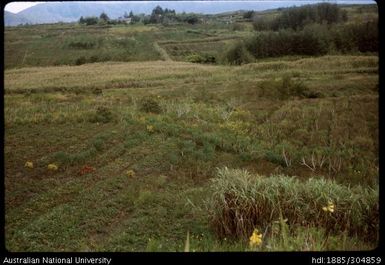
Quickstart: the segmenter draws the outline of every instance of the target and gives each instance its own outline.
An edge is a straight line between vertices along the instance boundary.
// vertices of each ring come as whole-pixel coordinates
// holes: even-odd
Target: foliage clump
[[[158,102],[154,99],[150,97],[144,97],[146,98],[142,98],[142,99],[139,103],[139,107],[140,111],[146,112],[149,113],[155,113],[157,114],[161,112],[161,108]]]
[[[277,80],[272,80],[274,79],[264,81],[260,83],[260,92],[262,96],[267,97],[273,98],[277,98],[281,100],[285,100],[294,97],[298,97],[302,98],[304,97],[308,98],[321,97],[320,93],[314,91],[310,91],[304,83],[300,81],[292,79],[290,75],[284,75],[281,79]]]
[[[212,181],[211,187],[213,194],[209,204],[211,211],[211,225],[220,237],[247,238],[256,226],[269,229],[274,221],[283,217],[291,227],[301,226],[305,225],[324,228],[330,233],[337,233],[344,231],[352,235],[360,235],[368,240],[374,240],[378,237],[379,219],[379,213],[378,190],[360,186],[348,187],[323,178],[311,178],[306,181],[300,180],[295,177],[276,175],[268,177],[251,175],[247,170],[229,169],[225,167],[218,170],[217,175]],[[332,211],[325,211],[325,207],[330,207],[333,206]]]
[[[86,58],[83,56],[81,56],[75,60],[75,65],[82,65],[86,63]]]
[[[215,63],[216,61],[216,60],[215,56],[207,54],[199,55],[201,54],[191,54],[187,56],[186,59],[188,62],[197,63]]]
[[[91,116],[89,119],[90,122],[95,123],[101,122],[102,123],[106,123],[111,122],[114,118],[114,116],[111,110],[107,107],[103,106],[99,106],[94,113],[93,112]]]
[[[265,29],[276,30],[288,28],[295,30],[303,29],[306,25],[314,23],[318,23],[320,24],[324,23],[329,25],[336,23],[345,22],[347,19],[347,12],[336,5],[338,4],[323,3],[312,5],[306,5],[298,7],[293,7],[284,9],[280,15],[273,19],[267,19],[256,16],[253,17],[253,25],[256,30],[263,30]]]
[[[245,44],[242,42],[237,42],[228,48],[223,57],[223,61],[228,64],[233,65],[239,65],[253,62],[254,60],[253,56],[250,53],[246,48]]]

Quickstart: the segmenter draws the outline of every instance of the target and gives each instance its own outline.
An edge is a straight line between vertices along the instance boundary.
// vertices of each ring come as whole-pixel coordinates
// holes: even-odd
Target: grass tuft
[[[281,217],[287,219],[290,226],[303,225],[325,228],[328,233],[337,233],[345,230],[351,235],[359,235],[372,240],[377,238],[379,225],[378,216],[378,190],[356,186],[352,188],[338,184],[333,181],[320,178],[311,178],[306,181],[301,181],[297,178],[280,175],[275,175],[268,177],[250,174],[247,170],[233,169],[224,168],[218,169],[217,175],[212,181],[211,187],[213,194],[209,204],[212,210],[211,217],[211,224],[219,237],[247,238],[255,227],[269,228],[273,222]],[[334,212],[325,212],[322,208],[326,206],[331,202],[336,206]]]

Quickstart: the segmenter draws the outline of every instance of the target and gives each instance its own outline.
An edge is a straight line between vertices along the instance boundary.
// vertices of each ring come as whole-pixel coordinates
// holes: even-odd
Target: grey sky
[[[43,2],[11,2],[6,5],[4,9],[7,11],[14,13],[17,13],[23,10],[40,3],[45,3]],[[364,3],[374,3],[374,0],[357,0],[349,1],[340,0],[336,1],[326,1],[328,2],[345,3],[343,2]],[[114,1],[99,1],[102,3],[114,3]],[[299,0],[299,2],[307,2],[304,0]],[[220,1],[214,1],[217,2],[222,2]],[[280,2],[279,0],[275,2]]]
[[[7,11],[14,13],[20,12],[21,11],[27,8],[43,2],[11,2],[6,5],[4,9]]]

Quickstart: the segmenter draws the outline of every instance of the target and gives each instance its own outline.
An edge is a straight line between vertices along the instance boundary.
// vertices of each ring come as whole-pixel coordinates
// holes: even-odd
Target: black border
[[[379,152],[380,214],[380,235],[378,247],[370,251],[336,251],[314,252],[197,252],[193,253],[173,252],[109,252],[9,252],[5,247],[5,189],[4,178],[5,174],[4,147],[5,135],[4,118],[4,107],[1,108],[1,123],[3,127],[1,134],[0,146],[3,151],[1,162],[3,180],[1,183],[1,205],[3,214],[1,220],[1,232],[0,249],[1,247],[0,261],[3,265],[5,257],[10,258],[21,258],[29,257],[33,258],[52,257],[64,258],[73,257],[102,258],[111,258],[111,265],[123,263],[128,264],[133,263],[133,264],[153,261],[159,262],[191,264],[204,263],[241,262],[249,262],[253,264],[280,263],[285,264],[293,262],[300,264],[318,264],[312,263],[312,259],[325,259],[323,264],[327,264],[326,257],[368,257],[381,257],[381,264],[385,264],[385,254],[384,239],[382,235],[383,230],[384,210],[383,199],[384,193],[382,185],[383,182],[381,178],[383,169],[382,168],[383,156],[385,156],[384,147],[384,143],[381,139],[381,134],[383,125],[383,121],[381,107],[383,100],[384,76],[382,72],[384,65],[383,59],[385,46],[383,39],[385,35],[385,29],[383,26],[383,15],[385,11],[385,0],[375,0],[378,7],[379,26],[379,101]],[[1,3],[3,11],[1,13],[1,28],[3,32],[2,36],[3,40],[1,43],[4,53],[4,8],[8,2],[24,2],[19,0],[13,1],[7,1]],[[1,98],[2,106],[4,106],[4,55],[1,63],[1,67],[3,71],[3,88],[1,91]],[[293,0],[296,1],[306,2],[309,0]],[[50,0],[44,2],[55,2]]]

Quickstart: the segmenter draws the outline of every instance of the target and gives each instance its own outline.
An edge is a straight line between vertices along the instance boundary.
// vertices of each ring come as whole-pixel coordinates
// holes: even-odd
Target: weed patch
[[[254,227],[268,228],[274,220],[279,220],[280,216],[286,219],[289,225],[306,225],[322,227],[331,234],[346,231],[352,235],[359,235],[371,240],[376,240],[378,235],[379,221],[378,190],[358,186],[351,188],[320,178],[312,178],[302,182],[294,177],[280,175],[267,177],[249,174],[246,170],[234,170],[226,168],[218,169],[217,175],[212,181],[212,187],[213,194],[209,208],[212,209],[211,218],[212,227],[220,237],[230,237],[245,238],[253,232]],[[333,212],[326,212],[323,208],[331,202],[335,207]]]

